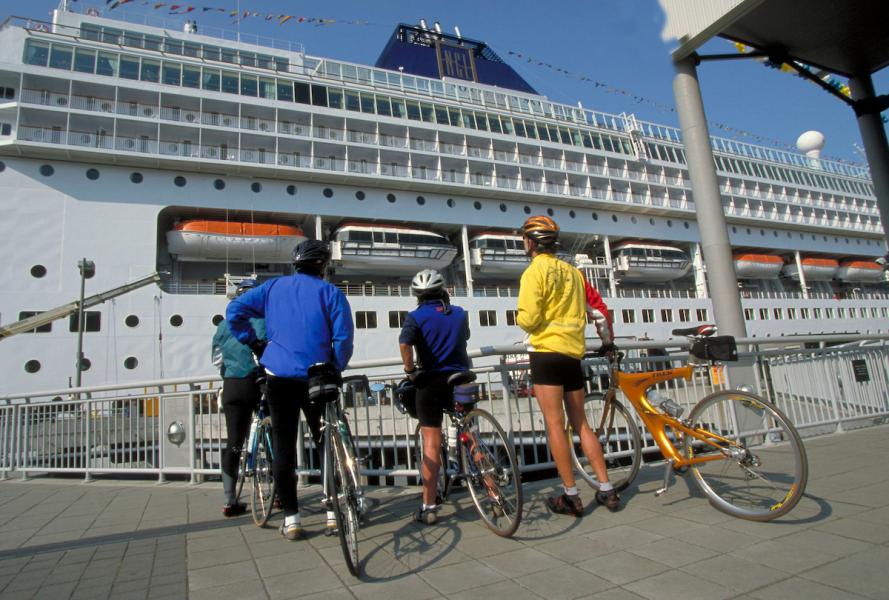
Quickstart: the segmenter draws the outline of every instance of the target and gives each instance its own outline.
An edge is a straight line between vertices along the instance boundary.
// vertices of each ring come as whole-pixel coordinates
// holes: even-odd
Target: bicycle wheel
[[[446,433],[442,429],[442,443],[439,452],[440,467],[438,473],[438,480],[436,500],[437,504],[442,502],[447,496],[451,474],[448,471],[448,459]],[[424,455],[422,429],[419,422],[416,427],[413,440],[414,448],[413,456],[415,465],[418,471],[418,479],[421,487],[423,486],[422,465]]]
[[[266,524],[271,513],[275,495],[275,483],[273,478],[272,467],[273,456],[271,438],[271,421],[267,416],[259,425],[257,430],[254,454],[254,468],[251,510],[254,522],[257,526],[262,527]]]
[[[603,422],[602,415],[605,405],[600,396],[590,395],[585,398],[585,412],[596,434],[603,451],[609,480],[617,491],[625,489],[634,479],[638,473],[642,459],[642,441],[639,429],[631,413],[617,400],[611,401],[611,410]],[[582,449],[579,438],[568,425],[567,432],[575,468],[581,478],[597,491],[599,488],[599,482]]]
[[[690,458],[713,458],[714,460],[693,465],[692,470],[698,484],[713,506],[723,512],[744,519],[759,521],[768,521],[784,515],[794,507],[801,498],[806,486],[808,466],[805,450],[798,433],[785,415],[771,403],[755,395],[733,390],[717,392],[704,398],[694,407],[689,416],[696,429],[710,432],[725,439],[721,441],[709,438],[715,445],[706,444],[686,434],[684,444],[685,454]]]
[[[496,534],[503,537],[509,537],[516,531],[521,520],[523,500],[520,469],[513,448],[502,429],[492,415],[481,409],[475,408],[464,419],[465,426],[459,434],[462,441],[464,470],[473,502],[479,514],[489,528]]]
[[[335,425],[330,424],[325,431],[325,476],[328,482],[327,493],[331,494],[333,508],[335,515],[339,539],[346,563],[348,569],[353,576],[359,577],[358,532],[359,523],[358,519],[357,500],[351,475],[341,440],[338,434],[331,431]]]

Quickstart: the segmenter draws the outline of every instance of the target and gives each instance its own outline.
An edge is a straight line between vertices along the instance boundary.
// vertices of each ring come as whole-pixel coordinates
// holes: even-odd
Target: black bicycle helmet
[[[417,418],[416,403],[416,386],[412,380],[405,378],[398,383],[394,390],[395,400],[396,405],[402,412],[406,412],[413,417]]]
[[[318,240],[306,240],[297,245],[294,249],[292,254],[293,262],[296,267],[311,267],[320,268],[327,264],[331,258],[331,251],[328,243]]]
[[[256,287],[257,283],[255,279],[244,279],[239,282],[237,286],[236,295],[239,296],[248,291]]]

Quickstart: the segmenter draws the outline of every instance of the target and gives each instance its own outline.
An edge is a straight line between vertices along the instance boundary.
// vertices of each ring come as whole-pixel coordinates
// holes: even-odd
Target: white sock
[[[599,491],[604,492],[612,491],[614,489],[612,484],[609,480],[609,482],[605,482],[600,484],[599,489]]]
[[[285,516],[285,520],[284,523],[286,527],[293,525],[300,525],[301,521],[299,512],[295,514],[289,516]]]
[[[335,522],[336,520],[336,516],[334,511],[327,510],[326,513],[327,517],[326,517],[328,522]]]
[[[424,503],[423,505],[422,503],[422,510],[426,511],[429,510],[435,510],[438,506],[439,505],[435,504],[428,505]]]
[[[574,496],[578,495],[578,491],[576,486],[570,486],[572,487],[564,486],[564,493],[569,496]]]

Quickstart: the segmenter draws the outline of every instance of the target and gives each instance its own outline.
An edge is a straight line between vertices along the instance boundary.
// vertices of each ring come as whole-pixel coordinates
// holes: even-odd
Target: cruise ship
[[[48,21],[11,17],[0,25],[0,199],[3,255],[0,306],[0,361],[4,365],[3,394],[71,386],[77,363],[78,318],[69,310],[28,330],[11,327],[19,321],[77,300],[82,292],[79,261],[92,261],[83,283],[86,296],[101,295],[85,312],[81,369],[84,386],[211,374],[210,339],[239,280],[249,276],[262,280],[288,274],[291,246],[305,238],[331,240],[334,256],[331,280],[347,293],[357,327],[355,360],[397,355],[397,333],[415,302],[408,291],[411,274],[427,266],[443,270],[454,300],[470,312],[473,347],[519,343],[524,336],[514,323],[518,280],[528,262],[515,231],[529,214],[549,214],[562,226],[563,257],[580,267],[606,298],[620,338],[666,339],[673,328],[714,319],[681,136],[677,128],[554,102],[531,86],[485,43],[426,24],[398,24],[373,66],[310,55],[296,43],[250,44],[222,32],[217,36],[157,25],[80,2],[61,6]],[[889,328],[889,287],[876,258],[887,253],[873,187],[866,167],[822,159],[810,132],[799,154],[714,136],[712,145],[749,335],[761,337],[828,332],[885,333]]]

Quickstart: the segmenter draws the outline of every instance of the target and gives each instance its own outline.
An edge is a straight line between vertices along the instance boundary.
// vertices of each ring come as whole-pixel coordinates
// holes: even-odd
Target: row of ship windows
[[[762,320],[796,320],[846,318],[889,318],[889,307],[837,307],[789,308],[775,307],[771,308],[744,308],[744,314],[747,321]],[[708,308],[687,309],[659,309],[659,322],[667,323],[678,322],[708,322]],[[656,309],[622,309],[620,313],[621,323],[625,324],[658,322]],[[354,321],[356,329],[377,329],[379,325],[377,311],[356,311]],[[470,314],[471,323],[483,327],[498,327],[498,314],[496,310],[478,310],[474,319]],[[97,332],[101,330],[101,313],[97,311],[85,311],[84,332]],[[408,311],[388,311],[388,328],[401,329],[408,314]],[[517,310],[506,310],[505,320],[506,326],[515,326]],[[184,320],[180,314],[174,314],[169,319],[170,325],[177,328],[183,326]],[[78,332],[78,315],[69,316],[68,332]],[[129,328],[137,327],[141,320],[135,315],[128,315],[124,322]],[[26,333],[48,333],[52,331],[52,323],[48,323]],[[20,311],[19,320],[39,314],[39,311]],[[220,313],[211,318],[212,325],[216,326],[224,319]],[[609,309],[609,316],[614,323],[615,311]]]
[[[762,162],[756,162],[719,155],[714,155],[717,170],[727,173],[785,182],[794,184],[872,196],[874,193],[871,185],[855,181],[773,165]]]

